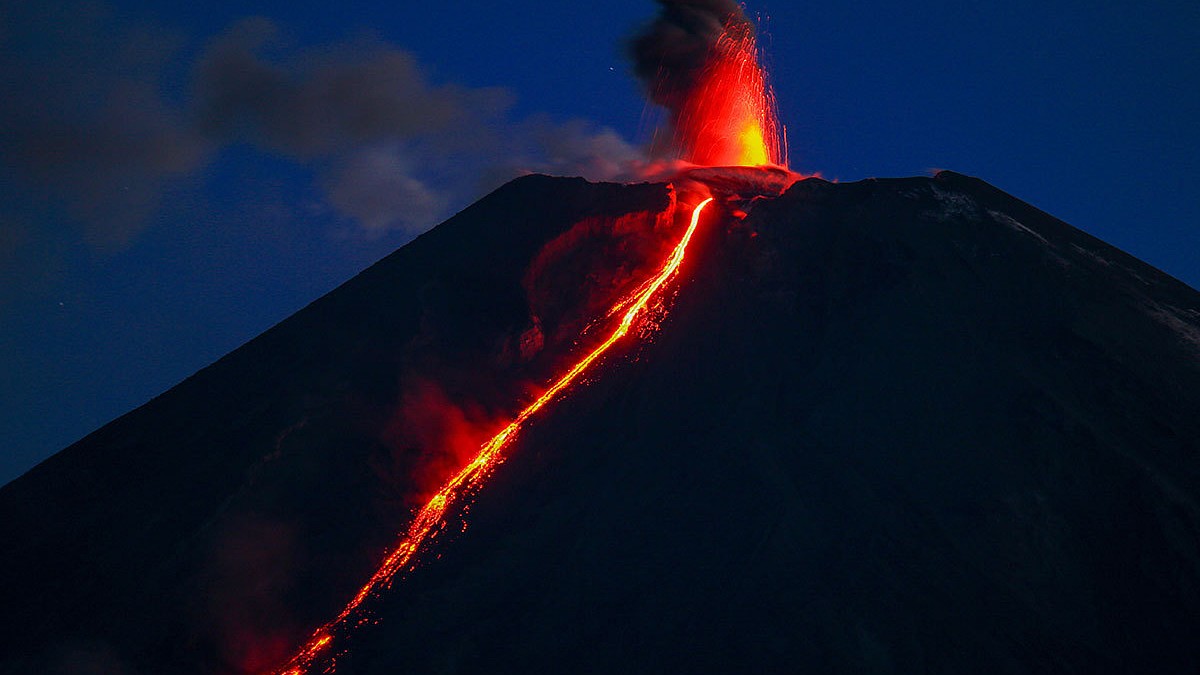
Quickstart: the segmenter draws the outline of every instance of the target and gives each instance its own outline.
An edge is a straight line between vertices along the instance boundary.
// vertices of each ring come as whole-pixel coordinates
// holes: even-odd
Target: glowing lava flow
[[[714,199],[710,197],[695,207],[687,230],[667,260],[654,276],[618,302],[617,307],[627,306],[619,324],[605,340],[577,362],[540,396],[521,411],[513,421],[483,445],[474,459],[441,487],[417,514],[398,545],[385,559],[377,571],[335,618],[317,630],[303,647],[279,673],[283,675],[303,675],[332,644],[335,634],[352,625],[362,603],[379,590],[388,587],[396,574],[408,565],[420,548],[443,529],[446,512],[461,497],[479,486],[501,460],[501,453],[513,440],[528,420],[572,384],[619,340],[628,333],[633,323],[645,309],[650,301],[679,269],[687,247],[696,229],[702,210]],[[331,667],[323,672],[333,672]]]

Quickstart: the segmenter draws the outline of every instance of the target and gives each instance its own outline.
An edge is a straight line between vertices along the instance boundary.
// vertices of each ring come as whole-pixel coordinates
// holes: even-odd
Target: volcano
[[[805,178],[775,197],[738,193],[739,175],[698,176],[724,191],[703,214],[680,270],[623,342],[527,424],[482,485],[435,526],[440,536],[378,589],[321,666],[338,673],[779,672],[1195,673],[1200,661],[1200,295],[1188,286],[975,178],[943,171],[933,178],[875,179],[843,184]],[[686,182],[623,185],[532,175],[500,189],[178,386],[72,445],[0,490],[1,673],[274,673],[355,596],[436,488],[576,358],[604,338],[614,300],[641,287],[682,235],[697,200]]]

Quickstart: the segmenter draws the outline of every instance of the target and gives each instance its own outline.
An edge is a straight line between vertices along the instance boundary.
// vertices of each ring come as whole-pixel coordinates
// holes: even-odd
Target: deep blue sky
[[[33,9],[2,0],[0,22],[0,113],[0,363],[0,482],[7,482],[62,447],[164,390],[284,318],[412,237],[419,225],[397,223],[394,202],[373,222],[371,195],[340,198],[331,184],[378,159],[381,173],[425,170],[389,164],[399,151],[374,136],[368,141],[383,154],[361,154],[354,138],[314,151],[294,137],[272,140],[235,122],[197,148],[191,136],[170,135],[196,115],[195,71],[217,37],[248,16],[267,17],[280,31],[261,58],[301,75],[334,58],[350,63],[384,49],[409,51],[432,86],[452,84],[488,98],[504,87],[513,107],[477,123],[524,130],[582,118],[634,142],[644,133],[643,103],[621,51],[623,41],[657,11],[651,0],[606,2],[297,3],[293,2],[49,4]],[[1200,132],[1200,4],[1180,2],[801,3],[759,0],[747,8],[760,17],[794,169],[840,180],[922,174],[941,167],[974,174],[1196,286],[1200,286]],[[429,213],[442,215],[479,194],[497,148],[444,169],[439,180],[463,183]],[[137,146],[141,164],[123,173],[105,171],[106,162],[130,156],[128,129],[154,141]],[[113,140],[95,131],[96,119],[107,119]],[[121,202],[121,194],[156,199]]]

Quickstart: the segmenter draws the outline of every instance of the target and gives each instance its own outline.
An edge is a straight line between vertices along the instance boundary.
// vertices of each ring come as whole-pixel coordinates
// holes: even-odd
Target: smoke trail
[[[500,87],[474,88],[429,82],[415,57],[391,45],[368,42],[325,48],[320,56],[269,60],[261,54],[276,42],[277,27],[267,19],[244,19],[214,41],[198,63],[196,86],[196,129],[219,147],[240,141],[315,166],[322,175],[320,182],[327,203],[369,235],[396,229],[416,234],[478,195],[475,190],[490,189],[520,174],[537,170],[607,180],[630,173],[627,166],[642,155],[612,132],[580,121],[556,122],[541,118],[514,120],[509,112],[514,96]]]
[[[690,94],[700,84],[703,71],[723,34],[732,33],[741,36],[753,36],[754,27],[744,14],[741,6],[731,0],[657,0],[661,6],[661,14],[631,41],[629,52],[637,76],[643,83],[650,100],[677,113]]]
[[[0,12],[0,134],[0,201],[5,207],[0,226],[7,227],[13,222],[29,223],[20,237],[0,237],[0,258],[46,258],[52,249],[60,247],[66,231],[102,251],[125,245],[158,207],[167,184],[207,164],[205,144],[190,129],[183,111],[166,103],[159,86],[162,75],[180,50],[172,35],[153,27],[121,27],[100,6],[70,6],[63,3],[8,3]],[[68,228],[50,226],[47,212],[60,211],[72,225]]]
[[[371,237],[394,231],[417,234],[495,185],[525,172],[545,171],[610,180],[630,173],[626,166],[642,154],[611,131],[576,120],[516,119],[511,112],[514,94],[500,87],[471,87],[431,81],[413,54],[382,41],[366,39],[305,49],[288,48],[275,23],[265,18],[242,19],[208,41],[192,63],[183,62],[182,41],[167,30],[124,28],[109,14],[35,3],[15,6],[0,23],[0,70],[8,75],[0,84],[0,196],[6,205],[0,219],[9,233],[0,237],[0,259],[27,258],[45,242],[83,239],[99,250],[119,250],[135,239],[155,218],[165,195],[179,185],[195,189],[216,160],[232,146],[248,146],[311,170],[324,211],[337,218],[341,231]],[[185,81],[170,83],[173,72],[192,73]],[[12,223],[38,224],[17,230]]]

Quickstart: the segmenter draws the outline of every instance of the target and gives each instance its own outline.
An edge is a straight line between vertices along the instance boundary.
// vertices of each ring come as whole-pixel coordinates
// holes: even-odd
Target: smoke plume
[[[182,37],[161,29],[123,27],[104,9],[33,3],[6,11],[0,37],[0,150],[0,190],[7,223],[39,223],[0,236],[0,259],[24,256],[55,240],[61,250],[81,238],[100,250],[122,249],[153,221],[172,189],[199,190],[208,169],[229,149],[240,145],[292,163],[310,173],[324,212],[333,215],[340,231],[371,237],[390,232],[419,233],[490,188],[525,172],[548,171],[605,180],[624,176],[641,154],[611,131],[579,121],[513,119],[511,93],[501,88],[474,88],[430,81],[414,55],[385,42],[365,39],[304,50],[288,47],[275,23],[262,17],[240,20],[212,40],[188,63]]]
[[[753,25],[744,14],[741,6],[732,0],[657,0],[661,7],[660,15],[631,41],[629,49],[635,73],[642,82],[651,101],[676,113],[689,95],[699,84],[701,75],[713,51],[722,35],[730,31],[745,36],[753,33]]]
[[[580,121],[513,120],[510,111],[514,96],[502,88],[474,88],[430,82],[414,56],[389,44],[365,41],[325,47],[319,54],[297,53],[269,60],[263,53],[277,50],[279,28],[268,19],[257,18],[241,21],[213,41],[197,63],[194,88],[194,129],[209,144],[219,147],[243,142],[314,167],[327,205],[363,233],[374,236],[394,229],[417,234],[476,196],[479,189],[489,189],[526,171],[552,171],[608,180],[624,174],[641,155],[612,132]]]
[[[195,171],[206,163],[203,142],[192,132],[183,111],[166,103],[159,88],[162,73],[178,52],[178,41],[170,32],[146,27],[120,28],[100,6],[67,7],[54,3],[14,3],[0,14],[0,156],[0,196],[9,212],[4,219],[44,224],[47,213],[59,208],[93,247],[103,249],[119,247],[130,239],[158,206],[167,182]],[[1,258],[29,253],[62,233],[25,230],[20,241],[0,241]]]

